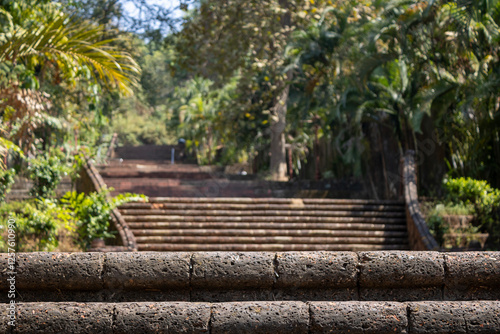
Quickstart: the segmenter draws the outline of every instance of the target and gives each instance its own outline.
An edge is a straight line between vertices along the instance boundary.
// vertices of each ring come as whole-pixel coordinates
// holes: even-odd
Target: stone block
[[[500,252],[467,252],[463,253],[449,253],[445,255],[446,269],[445,289],[444,294],[445,300],[495,300],[500,299]]]
[[[346,302],[310,302],[311,322],[311,332],[316,333],[339,333],[362,334],[407,333],[407,312],[406,305],[402,303],[392,302],[367,302],[350,301]]]
[[[379,252],[363,252],[359,253],[360,268],[360,275],[359,280],[361,288],[391,288],[412,287],[441,287],[444,283],[444,262],[443,255],[438,252],[387,251],[381,251]]]
[[[500,333],[500,301],[476,301],[478,302],[466,301],[447,302],[413,302],[408,304],[410,317],[409,316],[410,333],[464,333],[473,334]]]
[[[202,303],[186,303],[182,302],[166,303],[142,302],[144,303],[130,303],[116,304],[116,313],[113,331],[114,334],[145,333],[209,333],[210,309],[210,304]]]
[[[300,333],[308,333],[309,314],[307,304],[300,302],[233,302],[229,303],[213,304],[212,308],[211,327],[211,333],[237,333],[241,334],[248,333],[270,334],[283,333],[291,334]]]
[[[17,304],[15,301],[11,305],[10,301],[7,301],[7,303],[2,305],[1,307],[0,314],[0,334],[4,334],[11,333],[16,323],[16,314]],[[10,324],[10,321],[14,321],[14,323]]]
[[[322,289],[333,288],[353,288],[357,286],[357,267],[358,257],[356,253],[352,252],[284,252],[276,255],[277,277],[276,288],[316,288],[321,287]]]
[[[466,312],[466,317],[467,329],[469,334],[477,334],[500,333],[500,301],[483,301],[479,302],[461,302],[465,304]]]
[[[103,278],[105,287],[111,289],[117,288],[126,289],[157,289],[162,290],[189,289],[190,262],[191,254],[179,252],[172,253],[162,252],[131,252],[129,253],[106,253]]]
[[[112,333],[113,316],[114,304],[90,303],[20,303],[17,307],[17,319],[14,333],[42,333],[46,334],[59,333],[100,333],[104,334],[108,333]]]
[[[103,269],[103,253],[51,253],[40,252],[36,253],[17,253],[17,268],[16,287],[20,290],[24,289],[31,290],[77,290],[84,291],[102,289],[103,285],[101,274]]]
[[[462,303],[458,302],[413,302],[408,304],[410,313],[409,318],[409,322],[410,332],[418,334],[437,333],[467,333],[467,329],[465,317],[466,313]]]
[[[193,288],[213,289],[211,288],[235,289],[258,288],[260,289],[271,288],[274,282],[274,268],[273,263],[274,257],[274,253],[258,252],[244,252],[240,253],[232,252],[201,252],[199,253],[194,253],[192,259],[192,272],[191,283]]]

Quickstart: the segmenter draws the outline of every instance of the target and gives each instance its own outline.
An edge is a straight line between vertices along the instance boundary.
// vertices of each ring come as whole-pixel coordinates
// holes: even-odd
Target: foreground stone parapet
[[[177,301],[196,302],[268,301],[347,301],[356,300],[379,301],[500,300],[500,252],[468,253],[408,252],[404,251],[362,252],[323,252],[294,252],[274,253],[270,252],[136,253],[20,253],[16,255],[15,283],[18,302],[54,302],[58,301],[97,302]],[[7,298],[8,285],[4,284],[0,286],[0,302],[10,302]],[[9,264],[4,257],[4,267]],[[2,268],[4,278],[7,271]]]
[[[442,289],[445,279],[445,274],[444,259],[442,254],[438,252],[411,252],[397,251],[389,252],[383,251],[381,252],[365,252],[359,253],[360,263],[360,274],[359,278],[360,288],[360,300],[392,300],[396,301],[413,300],[442,300]]]
[[[22,303],[18,305],[16,327],[10,329],[5,322],[0,325],[0,333],[112,333],[116,334],[135,333],[270,333],[274,334],[307,333],[349,333],[353,334],[416,333],[500,333],[500,301],[436,302],[349,302],[280,302],[187,303],[177,302],[104,303]]]
[[[464,300],[487,299],[500,299],[500,252],[468,252],[466,253],[449,253],[445,255],[446,266],[446,270],[445,300]]]
[[[408,322],[406,305],[401,303],[389,302],[313,302],[311,305],[311,332],[318,333],[350,333],[354,334],[375,333],[407,333]]]

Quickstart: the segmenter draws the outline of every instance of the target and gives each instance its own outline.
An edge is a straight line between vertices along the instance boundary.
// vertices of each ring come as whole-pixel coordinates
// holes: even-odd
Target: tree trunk
[[[276,100],[273,112],[271,127],[271,158],[270,167],[272,180],[277,181],[287,181],[288,179],[286,175],[286,161],[285,138],[286,117],[287,109],[287,103],[289,92],[289,84],[287,84]]]
[[[272,180],[279,181],[288,181],[287,174],[285,139],[286,118],[287,110],[287,103],[289,94],[290,86],[288,82],[284,82],[285,86],[283,90],[277,98],[274,105],[271,126],[271,149],[270,147],[271,157],[270,167]],[[281,25],[283,28],[291,25],[291,16],[288,10],[289,6],[288,0],[279,0],[279,3],[282,8],[287,10],[281,18]],[[290,70],[287,74],[287,81],[290,81],[292,74]]]

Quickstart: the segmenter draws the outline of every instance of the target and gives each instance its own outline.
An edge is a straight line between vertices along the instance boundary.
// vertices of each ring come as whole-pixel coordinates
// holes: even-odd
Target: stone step
[[[339,223],[321,223],[311,222],[307,223],[299,222],[280,223],[276,222],[228,222],[224,221],[220,222],[192,222],[188,221],[184,222],[172,221],[174,222],[131,222],[127,225],[133,230],[142,229],[283,229],[298,230],[303,229],[340,230],[391,231],[407,231],[406,225],[402,223],[398,224],[386,224],[380,223],[376,224],[364,223],[351,223],[347,222]]]
[[[129,205],[120,207],[122,213],[128,215],[165,214],[172,210],[243,210],[247,211],[260,210],[304,210],[335,211],[344,211],[348,210],[357,211],[369,211],[386,212],[390,211],[403,212],[402,208],[398,206],[378,205],[364,205],[348,204],[344,205],[334,204],[253,204],[228,204],[220,203],[209,204],[202,203],[198,204],[194,203],[189,204],[179,203],[151,204],[152,203],[133,203],[140,205],[134,206]]]
[[[107,169],[99,172],[106,182],[110,182],[133,181],[131,179],[136,179],[141,178],[140,182],[141,181],[145,182],[149,179],[155,179],[156,182],[158,178],[159,179],[176,179],[181,180],[183,179],[192,181],[197,180],[201,180],[212,179],[213,175],[209,173],[197,171],[196,172],[176,171],[155,170],[153,171],[129,170],[123,169]],[[133,180],[138,182],[138,180]],[[118,181],[115,179],[119,179]]]
[[[365,236],[367,237],[345,237],[293,236],[138,236],[135,241],[139,244],[225,244],[311,244],[397,244],[401,244],[405,243],[405,238]]]
[[[218,217],[223,219],[243,217],[266,217],[266,221],[275,221],[275,218],[282,218],[288,220],[287,218],[294,219],[304,218],[305,222],[312,220],[316,217],[335,218],[349,217],[354,218],[358,217],[391,219],[395,218],[404,219],[405,217],[404,213],[396,212],[361,211],[299,211],[285,210],[279,211],[265,210],[259,211],[207,210],[173,210],[160,214],[155,214],[148,215],[142,214],[133,215],[122,214],[127,221],[161,221],[166,217],[196,217],[200,216],[205,218]]]
[[[404,205],[404,201],[392,200],[380,200],[358,199],[338,199],[316,198],[250,198],[244,197],[222,198],[192,198],[186,197],[182,198],[170,197],[149,197],[149,203],[221,203],[250,204],[255,204],[259,203],[268,204],[292,204],[301,202],[304,204],[355,204],[378,205],[395,205],[403,207]]]
[[[253,196],[258,196],[253,189],[240,189],[236,190],[232,189],[225,190],[222,192],[218,190],[214,192],[211,187],[201,187],[193,185],[179,185],[180,180],[170,179],[159,179],[150,183],[138,183],[134,184],[128,181],[120,182],[113,182],[106,178],[105,182],[107,186],[115,190],[111,192],[113,196],[126,192],[143,194],[149,197],[156,196],[196,197],[219,196],[225,197],[235,195],[252,197]],[[267,197],[270,195],[266,193],[260,197]]]
[[[408,250],[410,246],[406,243],[381,245],[373,244],[281,244],[207,244],[144,244],[140,243],[138,246],[138,251],[158,251],[173,252],[180,251],[185,252],[189,251],[202,252],[213,252],[228,251],[241,252],[245,251],[254,252],[279,251],[360,251],[404,250]]]
[[[324,216],[305,216],[291,215],[287,216],[283,215],[277,216],[253,215],[242,215],[238,216],[232,215],[223,216],[217,215],[185,215],[180,214],[176,215],[139,216],[122,216],[128,223],[145,222],[228,222],[261,222],[265,223],[284,222],[307,223],[360,223],[399,224],[406,225],[406,220],[402,217],[387,217],[383,216],[379,217],[365,216],[360,215],[356,217],[351,215],[337,216],[326,215]]]
[[[16,311],[16,332],[23,333],[221,333],[285,333],[296,334],[319,333],[350,333],[354,334],[369,333],[499,333],[500,317],[498,317],[499,301],[430,301],[408,302],[354,301],[317,301],[308,303],[299,301],[245,301],[241,302],[207,303],[175,302],[99,303],[20,303]],[[10,332],[7,315],[4,315],[0,330],[6,333]]]
[[[241,197],[256,198],[254,197],[265,198],[273,197],[277,198],[306,197],[323,198],[327,197],[344,198],[350,198],[357,195],[358,190],[348,186],[325,183],[295,183],[279,182],[257,181],[248,181],[224,179],[188,180],[153,178],[130,178],[118,179],[108,178],[106,183],[116,189],[116,193],[131,192],[142,193],[150,197],[199,197],[206,198],[219,197],[228,198]],[[175,180],[177,183],[170,182]]]
[[[209,166],[200,166],[196,164],[190,163],[186,163],[174,162],[174,164],[171,164],[171,160],[166,159],[160,160],[129,159],[111,158],[107,163],[103,164],[96,164],[96,168],[108,168],[137,167],[142,168],[141,167],[154,169],[155,168],[172,168],[190,170],[202,170],[206,171],[211,170],[221,170],[220,168],[216,168]]]
[[[145,236],[299,236],[322,237],[394,237],[407,238],[407,231],[354,230],[340,230],[318,229],[237,229],[156,229],[134,229],[133,233],[136,237]]]

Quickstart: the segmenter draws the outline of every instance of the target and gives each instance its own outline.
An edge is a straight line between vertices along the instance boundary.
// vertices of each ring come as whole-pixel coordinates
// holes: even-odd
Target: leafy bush
[[[63,172],[66,171],[66,167],[60,163],[59,157],[51,156],[42,156],[34,159],[30,159],[28,170],[30,174],[30,178],[34,181],[33,187],[30,192],[30,195],[36,198],[40,199],[53,197],[55,193],[55,190],[61,180]]]
[[[66,209],[49,200],[32,200],[32,201],[5,203],[0,207],[0,218],[2,219],[3,231],[6,231],[6,222],[11,216],[16,222],[16,251],[52,251],[58,246],[59,242],[58,236],[61,228],[68,228],[71,224],[71,216]],[[6,236],[2,236],[2,250],[5,251],[5,244]]]
[[[11,169],[9,170],[0,170],[0,201],[4,201],[6,196],[14,182],[15,169]]]
[[[112,210],[124,203],[138,200],[143,201],[148,199],[143,195],[122,194],[108,200],[107,190],[100,193],[93,192],[88,195],[83,193],[69,192],[59,201],[44,199],[36,199],[22,202],[0,203],[0,222],[3,226],[0,237],[0,251],[6,251],[6,244],[5,225],[10,216],[16,221],[16,251],[52,251],[60,246],[60,241],[66,239],[72,239],[64,245],[66,251],[84,250],[88,248],[92,241],[97,238],[111,238],[115,236],[109,230]]]
[[[498,248],[500,245],[500,190],[492,188],[486,181],[476,180],[464,177],[456,179],[449,179],[444,181],[444,186],[447,193],[447,200],[452,203],[472,206],[474,213],[476,225],[489,234],[488,243],[490,246]]]
[[[438,202],[425,202],[421,207],[426,217],[426,221],[430,231],[440,246],[444,245],[445,240],[444,236],[448,233],[457,231],[452,229],[448,223],[443,217],[450,215],[472,215],[474,212],[473,206],[469,205],[449,203],[445,204]],[[459,229],[459,232],[464,232]]]
[[[430,232],[434,237],[437,243],[441,246],[443,245],[444,241],[444,235],[449,232],[449,227],[441,216],[435,214],[427,217],[426,221]]]
[[[76,230],[79,236],[78,243],[83,249],[87,249],[93,240],[98,238],[105,239],[114,237],[113,233],[109,233],[109,227],[111,220],[111,214],[113,209],[127,202],[140,200],[143,201],[148,199],[143,195],[139,195],[127,193],[118,195],[110,200],[109,202],[107,198],[108,190],[104,190],[98,193],[93,192],[87,195],[73,191],[65,194],[61,200],[61,202],[72,210],[76,221]]]

